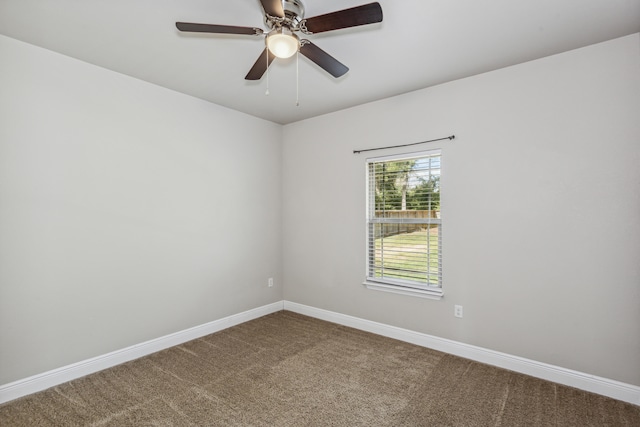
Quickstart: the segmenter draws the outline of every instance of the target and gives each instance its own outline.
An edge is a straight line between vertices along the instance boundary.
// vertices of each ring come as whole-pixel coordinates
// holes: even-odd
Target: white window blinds
[[[368,159],[367,202],[367,228],[368,232],[367,247],[367,281],[402,287],[425,289],[442,288],[442,252],[441,248],[442,226],[440,211],[440,182],[441,154],[438,149],[403,157],[391,157]]]

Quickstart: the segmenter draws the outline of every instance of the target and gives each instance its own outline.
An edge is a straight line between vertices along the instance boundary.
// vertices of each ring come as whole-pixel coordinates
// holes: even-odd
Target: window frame
[[[404,220],[405,223],[432,224],[438,224],[439,242],[438,248],[439,252],[438,260],[439,282],[437,286],[399,279],[380,277],[373,277],[371,270],[370,235],[371,237],[370,227],[372,223],[399,223],[395,221],[382,221],[378,218],[370,218],[375,211],[375,200],[371,201],[371,190],[370,165],[376,163],[410,160],[438,156],[440,160],[440,173],[442,177],[442,150],[438,148],[416,152],[366,158],[365,163],[366,190],[365,221],[365,268],[366,274],[363,284],[369,289],[390,292],[399,294],[439,300],[444,296],[442,285],[442,217],[422,221],[418,220]],[[440,191],[442,188],[442,179],[439,184]],[[442,198],[439,203],[442,204]]]

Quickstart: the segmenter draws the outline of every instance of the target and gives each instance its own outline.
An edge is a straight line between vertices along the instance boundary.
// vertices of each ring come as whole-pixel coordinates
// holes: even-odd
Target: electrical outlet
[[[463,306],[459,305],[454,305],[454,316],[458,318],[462,318],[463,316]]]
[[[268,287],[273,287],[274,283],[274,279],[272,278],[268,278]]]

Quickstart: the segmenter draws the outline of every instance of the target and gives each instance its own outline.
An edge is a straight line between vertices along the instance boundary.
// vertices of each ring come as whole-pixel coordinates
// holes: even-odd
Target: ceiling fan
[[[269,66],[275,58],[288,58],[299,52],[322,68],[334,77],[338,78],[346,73],[349,69],[343,64],[308,40],[299,38],[295,33],[299,32],[307,35],[380,22],[383,18],[381,6],[378,2],[371,3],[305,19],[304,14],[304,6],[300,0],[260,0],[262,5],[265,18],[265,23],[269,30],[266,34],[265,41],[266,47],[246,76],[245,80],[259,80],[267,70]],[[266,33],[261,28],[196,23],[176,22],[176,27],[183,32],[190,32],[262,36]]]

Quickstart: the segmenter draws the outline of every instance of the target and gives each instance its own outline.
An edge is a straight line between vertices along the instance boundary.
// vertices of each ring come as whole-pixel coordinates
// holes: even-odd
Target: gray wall
[[[0,385],[273,302],[282,300],[280,235],[281,126],[214,105],[0,36],[0,281]],[[275,277],[277,286],[267,288],[267,277]]]
[[[286,300],[393,325],[640,386],[640,39],[639,34],[288,125],[283,132],[283,257]],[[442,189],[444,299],[435,301],[365,289],[365,154],[353,155],[354,149],[416,142],[456,134],[454,142],[429,144],[426,148],[443,148]],[[453,304],[464,305],[464,319],[453,316]],[[408,152],[404,149],[380,151],[377,155]]]
[[[635,35],[282,127],[0,36],[0,102],[0,385],[282,299],[373,320],[634,384],[640,385],[640,72],[640,37]],[[436,301],[367,290],[361,285],[365,272],[365,155],[352,155],[352,149],[418,141],[456,133],[456,141],[425,146],[443,149],[444,300]],[[464,319],[453,317],[453,304],[464,305]],[[276,277],[276,287],[266,288],[266,277]]]

